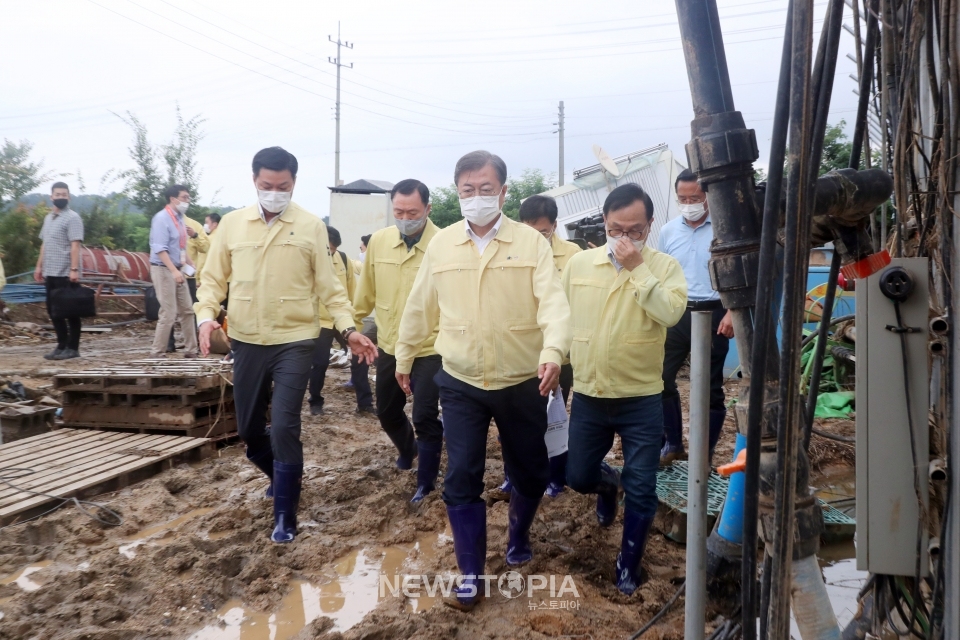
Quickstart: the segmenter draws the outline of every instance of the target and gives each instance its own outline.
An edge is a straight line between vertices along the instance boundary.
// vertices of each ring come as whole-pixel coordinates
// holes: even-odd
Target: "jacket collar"
[[[514,225],[519,224],[501,213],[501,219],[500,226],[494,239],[501,242],[512,242],[514,231]],[[467,232],[467,223],[464,219],[455,224],[460,225],[460,230],[456,244],[459,245],[464,244],[471,240]]]
[[[291,201],[287,208],[279,217],[280,220],[284,222],[291,222],[295,220],[298,214],[302,209],[296,203]],[[247,208],[246,219],[251,221],[261,219],[260,208],[259,204],[253,204]]]

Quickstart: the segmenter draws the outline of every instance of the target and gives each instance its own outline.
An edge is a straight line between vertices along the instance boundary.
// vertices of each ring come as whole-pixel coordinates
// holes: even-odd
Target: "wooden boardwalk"
[[[41,514],[56,506],[57,500],[46,496],[34,495],[23,490],[65,498],[86,498],[119,489],[143,480],[183,462],[202,459],[215,453],[215,445],[210,439],[122,432],[107,432],[79,429],[61,429],[0,446],[0,478],[10,483],[0,482],[0,527]]]

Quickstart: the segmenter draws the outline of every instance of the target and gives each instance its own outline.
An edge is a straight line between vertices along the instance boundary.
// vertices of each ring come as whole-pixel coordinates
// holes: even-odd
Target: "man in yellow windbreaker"
[[[211,333],[220,326],[216,321],[230,282],[230,311],[228,332],[234,350],[233,385],[239,435],[247,445],[247,457],[272,479],[274,528],[270,538],[277,543],[291,542],[295,536],[303,467],[303,450],[300,438],[302,405],[315,344],[320,331],[317,315],[318,304],[324,304],[355,354],[372,363],[376,353],[373,343],[354,329],[352,305],[332,270],[326,229],[321,220],[291,201],[298,167],[296,157],[278,146],[259,151],[253,158],[253,179],[259,202],[222,218],[205,265],[195,311],[199,325],[200,347],[204,355],[209,353]],[[266,412],[271,401],[271,430],[266,431]]]
[[[412,426],[405,413],[406,395],[396,380],[396,363],[395,350],[401,318],[416,277],[428,246],[438,231],[430,219],[429,189],[419,180],[407,179],[396,183],[391,192],[391,202],[395,225],[378,231],[367,238],[364,263],[354,301],[358,324],[375,310],[378,328],[378,348],[376,387],[377,412],[382,428],[400,452],[395,465],[401,469],[411,469],[413,457],[418,457],[417,488],[411,502],[418,503],[434,490],[440,462],[443,439],[443,427],[439,417],[439,389],[434,379],[441,367],[441,357],[435,350],[436,329],[422,344],[412,363],[410,372],[413,395]]]
[[[482,498],[487,435],[491,418],[495,420],[502,443],[504,462],[514,486],[509,506],[509,539],[506,556],[507,565],[516,566],[532,560],[529,530],[548,481],[549,466],[545,441],[547,396],[557,387],[560,365],[570,346],[569,306],[561,288],[549,243],[538,232],[503,215],[507,173],[504,160],[484,150],[465,154],[456,165],[454,177],[464,220],[439,231],[426,251],[401,320],[396,349],[396,376],[402,388],[410,394],[410,375],[415,359],[439,325],[435,348],[442,357],[442,370],[437,374],[448,462],[443,494],[453,534],[456,557],[464,580],[446,604],[462,609],[472,609],[480,596],[481,579],[486,553],[486,505]]]
[[[667,328],[677,323],[687,307],[687,285],[678,261],[645,245],[654,216],[653,202],[637,184],[624,184],[611,191],[602,206],[608,244],[573,256],[561,278],[572,310],[573,343],[571,351],[574,379],[569,435],[568,484],[579,493],[597,493],[597,515],[600,526],[609,527],[616,517],[618,485],[622,482],[625,494],[624,520],[621,551],[617,558],[616,581],[619,590],[629,595],[639,586],[641,562],[645,541],[657,509],[656,481],[662,432],[662,367]],[[613,445],[615,434],[621,437],[624,460],[622,476],[603,460]]]
[[[561,274],[572,256],[582,251],[579,246],[558,236],[556,232],[557,228],[558,208],[556,201],[551,196],[535,195],[529,197],[522,202],[519,211],[520,221],[537,230],[550,242],[557,271]],[[566,482],[566,466],[568,454],[565,452],[550,458],[550,477],[546,491],[547,496],[554,498],[563,492]],[[565,407],[573,384],[573,371],[569,360],[565,358],[560,371],[559,384]],[[505,477],[504,482],[497,490],[505,499],[512,489],[509,477]]]
[[[324,402],[322,394],[327,370],[329,366],[332,345],[337,336],[334,326],[334,318],[321,302],[319,308],[320,334],[318,338],[310,374],[309,391],[309,404],[311,415],[322,415]],[[332,227],[327,227],[330,256],[334,273],[351,300],[356,293],[356,279],[351,265],[343,252],[338,250],[342,240],[339,231]],[[351,386],[356,393],[358,414],[373,414],[373,396],[368,377],[369,365],[353,354],[351,360]]]

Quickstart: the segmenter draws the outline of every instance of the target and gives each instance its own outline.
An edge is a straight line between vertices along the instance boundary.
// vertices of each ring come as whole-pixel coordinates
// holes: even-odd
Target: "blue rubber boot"
[[[641,585],[641,562],[648,533],[654,518],[645,517],[629,509],[625,509],[621,549],[616,561],[616,585],[621,592],[629,596]]]
[[[255,449],[248,444],[246,448],[246,458],[250,461],[262,471],[272,481],[265,493],[265,498],[273,498],[273,488],[274,462],[272,449],[268,444],[267,448]]]
[[[620,474],[605,462],[601,462],[601,480],[596,489],[597,497],[596,511],[598,522],[601,527],[608,527],[612,525],[616,517],[618,503],[617,502]]]
[[[566,472],[568,452],[565,452],[549,459],[550,471],[549,480],[545,495],[551,498],[555,498],[563,492],[566,485]]]
[[[303,469],[303,464],[290,464],[274,461],[274,514],[275,526],[270,539],[276,543],[288,543],[293,541],[297,532],[297,514],[299,506]]]
[[[719,440],[726,417],[726,409],[720,409],[718,410],[710,410],[709,415],[709,453],[711,464],[716,445]]]
[[[454,608],[465,611],[471,611],[482,595],[483,582],[479,579],[484,573],[486,550],[486,504],[482,502],[464,505],[446,506],[454,541],[454,547],[458,565],[463,578],[459,587],[455,587],[450,597],[444,599],[445,604]]]
[[[663,400],[664,431],[665,441],[660,456],[660,467],[669,466],[675,460],[684,460],[686,456],[683,444],[682,427],[682,411],[679,396]]]
[[[418,441],[417,445],[419,461],[417,471],[417,489],[410,502],[415,504],[420,502],[435,489],[440,465],[442,449],[442,443],[426,443]]]
[[[508,546],[506,556],[506,561],[509,566],[519,566],[532,560],[533,554],[529,538],[529,530],[537,511],[541,498],[532,499],[522,496],[517,490],[513,489],[509,506],[509,529]]]

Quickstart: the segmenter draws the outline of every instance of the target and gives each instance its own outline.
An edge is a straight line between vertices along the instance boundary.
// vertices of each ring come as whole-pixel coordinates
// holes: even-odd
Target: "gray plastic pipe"
[[[707,508],[709,468],[709,409],[712,311],[694,311],[691,320],[690,413],[688,473],[686,560],[685,640],[703,640],[705,632],[707,537]]]
[[[840,629],[828,595],[816,556],[812,555],[792,562],[792,581],[791,590],[792,608],[802,640],[841,640]]]

